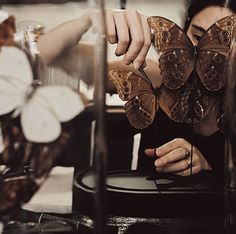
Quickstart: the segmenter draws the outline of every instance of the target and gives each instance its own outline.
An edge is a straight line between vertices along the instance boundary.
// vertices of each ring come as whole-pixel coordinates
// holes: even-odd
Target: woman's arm
[[[65,54],[65,53],[69,54],[69,52],[77,46],[83,34],[90,28],[91,24],[90,13],[88,12],[84,14],[79,18],[75,20],[69,21],[63,24],[48,32],[40,37],[39,38],[37,43],[38,49],[40,53],[40,56],[42,59],[46,64],[50,64],[55,63],[55,61],[61,58],[61,56]]]
[[[38,48],[40,52],[40,56],[44,63],[59,67],[63,69],[73,76],[78,74],[82,77],[93,77],[92,71],[94,47],[90,44],[79,42],[82,36],[92,25],[96,12],[88,11],[79,18],[65,23],[41,36],[38,40]],[[106,10],[107,34],[107,40],[112,44],[117,43],[116,53],[117,56],[124,55],[123,62],[113,63],[109,66],[111,70],[114,68],[135,70],[145,63],[145,58],[151,43],[150,28],[147,22],[147,17],[140,14],[136,11],[132,10],[125,11],[117,10]]]
[[[151,30],[147,21],[147,17],[140,14],[134,10],[106,10],[107,39],[112,44],[117,44],[115,54],[118,56],[124,55],[123,61],[125,65],[133,64],[135,70],[137,70],[140,66],[144,64],[147,53],[151,44]],[[56,60],[62,53],[76,46],[80,40],[82,35],[91,27],[97,13],[92,11],[88,11],[79,18],[65,23],[50,31],[38,39],[38,48],[40,52],[40,56],[46,64],[50,64]]]

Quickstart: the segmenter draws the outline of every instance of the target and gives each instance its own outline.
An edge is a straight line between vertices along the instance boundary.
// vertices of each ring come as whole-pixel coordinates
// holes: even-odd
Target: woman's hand
[[[106,15],[107,31],[108,41],[112,44],[118,43],[115,52],[117,56],[125,55],[123,61],[126,66],[132,63],[135,70],[145,64],[145,58],[150,47],[151,43],[151,30],[149,26],[147,21],[147,17],[140,14],[134,10],[107,10]]]
[[[191,150],[191,144],[185,140],[181,138],[177,138],[155,149],[146,149],[145,152],[148,156],[157,157],[155,161],[156,170],[159,172],[169,172],[173,173],[177,175],[185,176],[189,176],[191,171],[189,170],[192,165],[192,173],[196,174],[204,170],[210,170],[212,169],[204,157],[201,153],[197,148],[193,146],[192,164],[191,166],[191,160],[190,156]]]

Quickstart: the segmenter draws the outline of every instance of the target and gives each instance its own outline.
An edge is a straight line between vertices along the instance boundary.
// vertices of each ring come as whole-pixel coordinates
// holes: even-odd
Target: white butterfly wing
[[[21,113],[21,122],[24,134],[27,140],[34,142],[50,142],[56,140],[60,136],[61,130],[61,122],[68,121],[73,118],[77,115],[83,110],[84,106],[78,94],[67,87],[61,86],[45,86],[37,89],[30,100],[23,106]]]
[[[58,86],[47,86],[41,87],[37,89],[36,94],[46,100],[51,109],[54,113],[57,118],[60,122],[64,122],[68,121],[73,118],[77,115],[84,109],[84,105],[79,95],[69,87],[57,85]]]
[[[0,75],[4,77],[8,77],[14,80],[14,82],[25,87],[26,85],[30,85],[32,83],[33,79],[32,71],[28,58],[23,50],[20,49],[14,46],[2,46],[0,52]]]
[[[61,127],[60,123],[57,119],[53,112],[49,109],[47,104],[45,100],[44,100],[40,97],[34,95],[23,107],[21,111],[21,124],[25,138],[30,141],[40,143],[49,142],[53,141],[58,138],[61,132]]]
[[[17,86],[16,86],[13,84],[7,79],[3,78],[0,75],[0,115],[3,115],[9,113],[21,105],[24,101],[25,93],[20,91],[21,90],[17,90]]]
[[[9,18],[9,13],[5,11],[1,10],[0,11],[0,25],[2,23]]]
[[[24,100],[27,93],[27,90],[32,82],[32,78],[33,76],[30,64],[26,55],[23,51],[13,46],[3,46],[0,50],[0,115],[6,114],[21,106]]]

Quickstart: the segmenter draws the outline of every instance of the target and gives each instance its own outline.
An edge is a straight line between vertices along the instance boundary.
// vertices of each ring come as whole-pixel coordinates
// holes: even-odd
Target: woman
[[[224,163],[223,159],[224,153],[224,137],[219,131],[214,110],[209,113],[207,117],[203,119],[192,127],[190,125],[182,123],[177,123],[169,119],[163,111],[159,109],[153,124],[142,132],[142,136],[139,153],[139,158],[138,169],[154,169],[153,162],[147,156],[154,157],[154,164],[158,172],[170,172],[178,175],[185,176],[190,174],[189,166],[191,159],[186,153],[191,151],[191,144],[194,144],[192,158],[192,173],[195,174],[207,170],[215,170],[223,173]],[[139,15],[135,18],[136,12],[119,12],[113,16],[113,21],[110,16],[108,27],[111,33],[108,38],[111,43],[118,42],[116,53],[119,55],[124,54],[124,64],[129,65],[133,61],[133,68],[136,69],[142,65],[150,44],[150,29],[146,24],[146,17]],[[194,0],[189,2],[187,18],[185,23],[184,30],[187,34],[194,45],[197,45],[200,39],[211,25],[222,18],[236,13],[236,1],[214,0],[209,1],[199,0]],[[149,77],[159,85],[157,79],[161,80],[157,66],[149,61],[145,70]],[[116,30],[117,34],[115,38],[114,26],[125,29],[121,31]],[[139,25],[139,30],[133,29],[132,24]],[[124,25],[118,24],[115,22],[123,22]],[[137,35],[141,35],[139,38]]]
[[[192,173],[195,174],[207,170],[219,170],[223,169],[224,142],[223,137],[219,132],[214,111],[210,112],[209,115],[200,122],[192,127],[186,124],[180,124],[171,120],[159,109],[154,122],[151,126],[142,131],[142,136],[140,149],[139,169],[151,169],[155,168],[158,172],[169,172],[186,177],[190,172],[189,168],[190,160],[189,154],[185,154],[191,151],[191,145],[194,144],[192,158]],[[116,62],[110,65],[110,69],[117,68],[127,70],[131,70],[137,73],[137,69],[142,65],[146,65],[145,71],[152,81],[159,87],[162,81],[158,67],[157,61],[147,60],[145,63],[145,58],[151,44],[151,30],[148,24],[146,16],[141,15],[135,10],[120,11],[107,10],[107,23],[108,41],[113,44],[117,42],[116,53],[117,56],[124,55],[123,62]],[[215,22],[225,17],[236,13],[236,2],[233,0],[193,0],[189,2],[188,15],[186,20],[184,29],[187,34],[194,45],[196,45],[206,30]],[[76,45],[82,35],[91,25],[91,14],[85,14],[80,19],[67,23],[60,27],[48,33],[40,38],[38,44],[43,60],[48,63],[55,62],[60,62],[60,59],[55,60],[53,59],[70,46]],[[57,42],[57,46],[51,46],[51,42]],[[81,45],[81,49],[90,49]],[[69,33],[65,34],[66,29]]]

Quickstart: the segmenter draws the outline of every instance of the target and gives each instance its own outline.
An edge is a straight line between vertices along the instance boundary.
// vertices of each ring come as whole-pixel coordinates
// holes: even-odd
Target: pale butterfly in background
[[[66,122],[72,119],[80,113],[84,109],[84,105],[78,93],[77,93],[68,87],[62,86],[43,86],[35,88],[32,84],[33,82],[33,75],[30,63],[24,51],[14,46],[2,46],[0,49],[0,115],[3,115],[12,113],[13,118],[20,115],[21,126],[25,137],[28,141],[39,143],[51,142],[57,139],[61,133],[61,122]]]
[[[4,22],[5,20],[9,18],[9,13],[5,11],[1,10],[0,11],[0,23]]]

